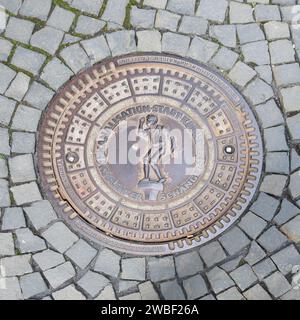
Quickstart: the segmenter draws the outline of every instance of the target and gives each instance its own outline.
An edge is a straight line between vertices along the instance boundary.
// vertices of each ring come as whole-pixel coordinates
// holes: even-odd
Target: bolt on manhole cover
[[[257,188],[262,168],[262,143],[258,125],[250,108],[245,101],[227,81],[206,67],[189,60],[167,55],[146,54],[124,56],[96,65],[81,73],[66,85],[48,107],[40,127],[38,155],[38,162],[43,190],[58,212],[74,229],[95,242],[123,252],[147,255],[160,255],[186,250],[204,243],[220,234],[237,220],[248,206]]]

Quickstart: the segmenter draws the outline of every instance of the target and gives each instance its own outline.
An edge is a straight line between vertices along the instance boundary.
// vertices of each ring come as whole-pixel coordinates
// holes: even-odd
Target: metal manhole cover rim
[[[262,169],[262,150],[263,146],[258,124],[251,109],[242,96],[224,77],[208,67],[193,60],[172,55],[168,55],[155,53],[142,53],[140,54],[131,54],[119,57],[110,58],[99,63],[81,72],[63,86],[52,100],[45,110],[39,125],[39,131],[37,154],[37,161],[40,172],[40,180],[43,191],[50,200],[61,217],[78,232],[84,235],[88,239],[116,250],[123,250],[129,253],[146,255],[167,254],[186,250],[204,243],[214,238],[221,233],[222,233],[236,221],[248,206],[253,198],[259,181]],[[237,96],[240,102],[238,107],[245,117],[245,124],[248,129],[248,139],[253,141],[252,130],[258,134],[255,138],[255,145],[251,151],[257,171],[250,173],[257,178],[252,186],[248,185],[249,180],[243,187],[243,190],[235,202],[239,204],[234,215],[227,213],[220,218],[218,223],[192,238],[184,238],[177,241],[162,243],[145,243],[130,242],[124,243],[124,239],[101,234],[95,227],[91,226],[84,228],[78,224],[77,217],[73,207],[66,201],[65,196],[57,191],[59,187],[60,191],[62,187],[57,185],[55,177],[50,177],[53,173],[53,168],[51,160],[48,155],[48,161],[45,161],[45,149],[43,152],[43,144],[41,136],[45,131],[45,122],[47,122],[47,116],[61,98],[62,93],[71,92],[78,92],[78,85],[84,87],[84,81],[89,81],[92,70],[102,67],[103,76],[108,72],[114,63],[118,66],[118,61],[123,61],[136,57],[162,57],[165,59],[173,59],[194,65],[204,70],[208,73],[216,77],[221,84],[225,84],[230,89],[233,94]],[[147,250],[145,250],[145,244],[147,245]],[[71,215],[67,213],[71,211]]]

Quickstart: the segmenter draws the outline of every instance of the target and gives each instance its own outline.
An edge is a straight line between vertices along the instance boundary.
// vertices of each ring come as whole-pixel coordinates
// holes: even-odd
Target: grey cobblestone
[[[294,245],[287,246],[289,247],[283,249],[275,254],[271,256],[271,258],[276,265],[279,270],[282,274],[286,275],[292,271],[293,267],[300,264],[300,256]]]
[[[117,277],[119,275],[120,269],[120,263],[121,257],[112,251],[107,249],[103,249],[105,250],[101,251],[96,261],[94,268],[95,271],[104,273],[108,275],[113,277]]]
[[[101,290],[105,288],[109,282],[109,280],[105,277],[104,276],[94,272],[88,271],[77,283],[79,287],[80,287],[87,293],[93,297],[94,297],[99,294]]]
[[[291,154],[291,171],[294,171],[300,167],[300,157],[296,150],[294,149],[292,149]]]
[[[273,252],[283,246],[288,240],[286,236],[282,233],[274,226],[272,226],[259,237],[257,241],[265,250],[269,252]]]
[[[257,284],[243,293],[247,300],[261,300],[265,301],[267,300],[271,300],[271,298],[269,294],[263,289],[261,285]]]
[[[34,262],[37,264],[42,271],[47,271],[45,270],[51,269],[55,267],[64,263],[66,261],[65,260],[62,254],[56,252],[49,249],[39,253],[34,254],[33,257]]]
[[[130,258],[126,259],[122,259],[122,266],[121,264],[122,271],[120,276],[122,279],[133,280],[137,280],[141,281],[145,280],[146,276],[146,265],[145,258]]]
[[[288,174],[289,172],[289,156],[287,152],[275,152],[273,153],[267,153],[266,158],[266,172],[279,173]]]
[[[242,45],[242,52],[244,56],[244,61],[247,63],[253,63],[257,65],[263,65],[268,64],[270,63],[270,59],[267,41],[255,41],[257,42],[253,42]]]
[[[263,250],[257,243],[258,242],[253,241],[251,244],[250,248],[246,257],[244,258],[247,263],[252,266],[260,261],[264,258],[266,257],[266,253]]]
[[[268,258],[258,263],[254,266],[253,265],[253,269],[259,280],[261,280],[265,278],[272,273],[277,270],[275,265],[270,258]]]
[[[278,6],[274,5],[256,5],[254,12],[255,12],[256,21],[262,22],[273,21],[280,21],[281,19],[280,11]]]
[[[37,272],[25,275],[20,278],[20,284],[23,294],[24,298],[27,299],[35,296],[47,290],[48,289],[46,284],[41,275]]]
[[[230,2],[230,23],[234,24],[235,23],[249,23],[254,22],[254,20],[251,6],[247,4],[234,2]]]
[[[12,43],[7,40],[3,39],[0,39],[0,61],[7,61],[10,54],[13,46]]]
[[[289,38],[290,36],[290,32],[289,27],[287,23],[275,21],[272,21],[265,24],[264,25],[265,33],[266,31],[266,36],[268,40],[276,40],[284,38]]]
[[[254,70],[247,65],[239,61],[238,61],[229,73],[229,78],[238,85],[242,87],[243,87],[248,83],[255,77],[256,73]]]
[[[175,267],[174,262],[172,257],[164,257],[160,258],[153,258],[149,259],[148,264],[150,275],[151,280],[155,282],[171,279],[175,277]]]
[[[0,179],[0,208],[5,207],[9,207],[11,203],[10,198],[9,192],[9,188],[8,181],[3,179]]]
[[[226,259],[226,255],[223,249],[219,243],[215,241],[214,242],[210,242],[210,243],[200,248],[199,252],[207,267],[210,267],[217,263],[221,262],[222,260]]]
[[[108,43],[109,46],[113,56],[115,56],[132,52],[136,49],[135,34],[133,31],[117,31],[106,36]]]
[[[35,229],[38,230],[45,227],[51,222],[56,219],[57,219],[57,216],[53,209],[51,205],[47,200],[42,200],[44,201],[39,201],[34,203],[29,207],[25,207],[24,210],[29,220]]]
[[[183,254],[176,257],[175,258],[175,264],[177,273],[180,278],[193,275],[203,270],[203,264],[197,252],[191,252],[189,253]]]
[[[228,261],[221,265],[221,267],[224,271],[229,272],[230,272],[237,268],[243,261],[242,262],[243,256],[244,255],[242,255],[238,256],[238,257]]]
[[[287,124],[290,135],[293,142],[298,142],[300,139],[300,128],[299,123],[300,119],[300,115],[299,113],[295,115],[288,118],[287,119]]]
[[[183,286],[185,291],[187,295],[187,299],[190,300],[198,299],[199,298],[207,294],[208,292],[208,290],[205,282],[202,276],[200,275],[196,275],[194,276],[184,280],[183,282]]]
[[[139,284],[138,288],[141,295],[142,300],[159,300],[159,297],[156,291],[151,282],[152,281],[149,281]]]
[[[300,240],[300,216],[298,215],[287,223],[281,227],[281,230],[290,240],[296,242],[294,243],[298,243]]]
[[[72,3],[72,7],[73,7],[81,11],[83,11],[91,14],[98,15],[99,12],[103,3],[103,0],[73,0]]]
[[[55,58],[49,62],[45,67],[42,72],[41,77],[45,82],[49,84],[49,86],[55,90],[59,89],[59,87],[69,79],[73,74],[73,72],[58,59],[56,58]]]
[[[20,9],[22,4],[22,0],[0,0],[0,5],[4,7],[10,12],[14,14],[17,14],[19,10]]]
[[[228,2],[225,0],[201,0],[200,4],[196,13],[197,15],[209,20],[222,23],[225,19],[226,12],[228,7]]]
[[[116,296],[113,288],[110,284],[106,286],[94,300],[116,300]]]
[[[14,243],[12,233],[0,233],[0,240],[1,244],[0,251],[0,256],[13,256],[15,253],[14,247]]]
[[[11,99],[6,98],[8,97],[0,96],[0,124],[5,126],[9,125],[12,116],[15,109],[16,103],[16,102]]]
[[[169,32],[163,34],[162,41],[162,51],[183,56],[187,55],[188,47],[189,49],[190,38],[186,36],[173,33]],[[182,45],[178,46],[178,44],[179,43]]]
[[[249,212],[245,215],[244,215],[239,224],[239,227],[249,236],[253,239],[256,239],[261,233],[265,228],[267,226],[267,222],[261,218],[251,212]]]
[[[63,253],[68,249],[77,241],[78,241],[78,237],[67,228],[64,223],[60,222],[56,222],[56,223],[52,225],[52,226],[42,233],[42,236],[57,250],[61,253]]]
[[[97,19],[85,16],[80,16],[77,22],[76,29],[75,27],[75,32],[80,34],[87,35],[93,35],[97,33],[104,27],[106,23]]]
[[[34,180],[36,180],[36,177],[34,168],[33,159],[31,154],[25,154],[27,155],[23,155],[12,157],[14,158],[9,158],[9,164],[10,174],[11,178],[14,183],[27,182]]]
[[[8,230],[12,230],[21,228],[26,227],[26,223],[22,209],[17,207],[12,207],[14,208],[5,208],[2,220],[2,225],[1,230],[5,231]]]
[[[210,283],[215,293],[217,294],[235,285],[233,281],[226,272],[218,267],[215,267],[215,268],[208,272],[207,274],[208,280]]]
[[[164,299],[169,300],[185,300],[185,297],[183,292],[181,288],[176,280],[171,280],[173,281],[168,281],[161,284],[160,287]]]
[[[128,5],[129,1],[130,0],[112,0],[107,3],[107,4],[104,12],[101,18],[106,21],[112,22],[119,25],[122,25],[124,21],[126,13],[126,6]],[[118,8],[117,10],[115,9]]]
[[[239,288],[243,291],[247,289],[257,281],[257,277],[256,276],[249,265],[245,264],[243,265],[237,269],[231,272],[230,275],[236,283]]]
[[[67,257],[71,259],[74,263],[82,269],[86,268],[88,265],[96,255],[97,254],[97,250],[95,249],[86,242],[81,239],[76,243],[65,253]]]
[[[6,288],[5,290],[0,289],[0,300],[22,300],[24,299],[21,290],[18,279],[17,277],[11,277],[7,278],[4,278],[5,282]]]
[[[55,301],[56,300],[70,300],[74,301],[81,300],[86,300],[85,296],[79,291],[73,286],[75,285],[70,285],[60,290],[54,292],[52,295]]]
[[[6,277],[19,276],[21,276],[25,274],[30,273],[33,271],[29,261],[30,261],[31,257],[31,255],[27,254],[28,255],[13,256],[0,259],[0,265],[4,268]]]
[[[138,293],[134,293],[123,296],[119,298],[119,300],[123,300],[127,301],[128,300],[140,300],[142,299],[140,293],[136,292]]]
[[[201,38],[194,38],[191,43],[188,53],[188,56],[201,62],[206,63],[209,61],[219,48],[218,44],[215,43]]]
[[[199,35],[203,35],[206,33],[208,26],[208,22],[207,20],[200,17],[186,16],[184,16],[180,24],[179,31],[180,33],[191,34]]]
[[[75,14],[58,6],[56,6],[52,12],[47,22],[47,25],[61,30],[67,32],[68,32],[71,26],[75,16]]]
[[[18,101],[21,101],[27,91],[29,86],[30,78],[26,75],[23,73],[19,72],[16,76],[14,80],[13,80],[5,94],[7,97],[12,98]]]
[[[54,94],[54,92],[41,84],[37,82],[33,82],[30,87],[26,95],[25,96],[24,100],[32,106],[41,110],[44,110],[47,105],[52,98]]]
[[[41,111],[24,105],[19,105],[16,110],[12,123],[12,129],[32,132],[36,132],[41,115]]]
[[[266,39],[265,38],[263,31],[261,29],[259,24],[253,23],[254,24],[238,25],[237,28],[237,33],[241,44],[258,41]]]
[[[7,178],[8,176],[8,170],[7,166],[6,161],[5,159],[0,159],[0,178]]]
[[[37,75],[44,62],[46,58],[45,56],[37,52],[21,47],[17,47],[12,59],[12,64],[13,64],[17,67],[25,70],[32,73],[32,74]]]
[[[74,277],[76,273],[75,270],[70,262],[65,262],[65,263],[58,266],[52,269],[47,270],[43,272],[44,275],[47,280],[53,289],[55,289],[59,287]]]
[[[12,81],[16,74],[17,73],[5,65],[0,63],[0,94],[3,94],[7,89],[11,81]]]
[[[237,43],[236,34],[236,26],[234,25],[211,25],[209,31],[210,36],[216,39],[222,44],[225,46],[235,48]]]
[[[27,20],[11,17],[7,25],[5,32],[5,36],[12,39],[23,43],[28,44],[32,34],[35,25],[34,23]]]
[[[222,293],[218,295],[217,296],[217,300],[227,300],[231,301],[238,300],[236,301],[243,300],[244,300],[244,298],[241,293],[236,289],[238,288],[232,287]]]
[[[296,86],[294,87],[282,89],[280,93],[281,93],[284,110],[286,112],[300,111],[300,86]],[[283,84],[283,82],[295,82],[294,81],[298,82],[300,75],[300,69],[298,64],[297,63],[297,68],[290,70],[290,68],[286,67],[278,67],[280,68],[277,72],[282,72],[282,74],[280,75],[277,73],[277,82]],[[280,78],[285,80],[279,80],[280,76],[283,76],[283,71],[284,73],[284,78]],[[276,70],[275,72],[275,79],[276,79]],[[288,72],[288,75],[286,75],[285,72]],[[291,79],[289,80],[287,81],[287,79]],[[288,84],[290,83],[286,83],[284,84]]]
[[[283,175],[277,175],[273,174],[265,177],[260,187],[260,191],[279,197],[282,195],[284,189],[287,182],[287,176]]]
[[[149,10],[141,9],[137,7],[134,6],[131,11],[131,22],[133,26],[133,27],[138,28],[150,29],[154,27],[155,16],[156,12],[155,10]]]
[[[51,8],[51,0],[24,0],[23,4],[19,12],[20,14],[25,16],[37,18],[46,21]]]
[[[272,64],[277,64],[293,62],[295,61],[295,52],[291,41],[287,40],[277,40],[270,43],[269,46],[270,53],[271,59]]]
[[[17,242],[17,245],[21,253],[32,253],[46,249],[46,244],[44,240],[37,236],[33,234],[31,230],[27,228],[23,228],[15,231],[16,238]]]
[[[13,195],[13,197],[17,205],[20,205],[37,201],[42,199],[41,196],[40,192],[36,183],[37,182],[29,182],[31,183],[27,183],[12,187],[10,189]]]
[[[266,278],[264,281],[270,293],[276,298],[277,298],[289,291],[291,288],[290,284],[288,282],[284,276],[279,272],[275,272],[275,273]]]
[[[220,237],[219,240],[228,253],[232,255],[237,253],[240,251],[250,243],[250,241],[247,237],[239,228],[235,227],[228,232]]]
[[[82,41],[81,43],[84,49],[88,55],[93,64],[100,61],[110,56],[110,51],[105,38],[102,34],[102,36],[96,37],[92,39]]]
[[[299,210],[296,206],[286,199],[284,199],[282,203],[281,208],[277,215],[274,218],[275,223],[276,223],[279,225],[281,225],[289,220],[295,216],[300,213],[300,208]]]
[[[287,142],[285,135],[285,127],[281,125],[273,128],[269,128],[264,131],[264,138],[266,145],[266,149],[268,152],[281,151],[288,151],[288,147]]]
[[[185,15],[193,15],[195,12],[195,8],[196,0],[169,0],[167,6],[167,10],[169,10],[175,12],[179,14]]]
[[[173,31],[173,32],[177,30],[178,24],[180,19],[180,15],[175,14],[168,11],[163,10],[159,10],[156,15],[155,27],[159,29],[167,30],[169,31]]]
[[[137,50],[140,51],[150,52],[152,51],[161,52],[161,35],[159,31],[152,30],[148,31],[149,30],[145,30],[143,31],[138,31],[137,34],[138,43],[137,46]]]
[[[238,59],[238,54],[224,47],[222,47],[213,58],[211,61],[211,63],[223,70],[230,70]]]
[[[260,65],[262,66],[257,66],[256,65],[255,70],[258,74],[260,78],[269,84],[272,84],[273,78],[272,70],[270,66],[271,65]]]
[[[145,6],[149,6],[159,9],[164,9],[166,8],[167,0],[144,0],[144,4]]]
[[[52,55],[54,55],[54,54],[58,48],[63,38],[64,33],[60,30],[55,29],[51,27],[46,26],[33,34],[32,38],[31,36],[30,44],[47,52]]]
[[[75,74],[89,65],[89,59],[87,55],[83,49],[77,44],[74,44],[62,50],[60,54],[61,56],[69,67]]]

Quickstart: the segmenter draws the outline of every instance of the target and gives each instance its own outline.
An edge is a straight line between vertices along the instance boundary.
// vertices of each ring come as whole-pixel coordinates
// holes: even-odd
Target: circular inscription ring
[[[81,73],[68,83],[54,99],[46,110],[39,129],[38,162],[43,190],[61,217],[69,223],[71,227],[96,243],[124,252],[147,255],[161,255],[185,250],[204,243],[217,236],[236,221],[245,210],[254,196],[262,170],[262,143],[258,125],[250,108],[245,101],[227,81],[204,66],[190,60],[168,55],[144,54],[119,57],[94,66]]]

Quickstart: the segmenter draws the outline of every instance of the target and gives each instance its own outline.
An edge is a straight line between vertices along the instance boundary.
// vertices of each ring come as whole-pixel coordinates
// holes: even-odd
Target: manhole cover
[[[231,85],[214,72],[192,61],[168,55],[146,54],[124,56],[94,66],[80,74],[67,84],[55,98],[47,109],[40,127],[38,161],[43,189],[59,213],[74,229],[95,242],[120,251],[147,255],[166,254],[185,250],[203,243],[215,237],[231,225],[246,209],[254,194],[260,177],[262,164],[262,144],[258,125],[249,106]]]

